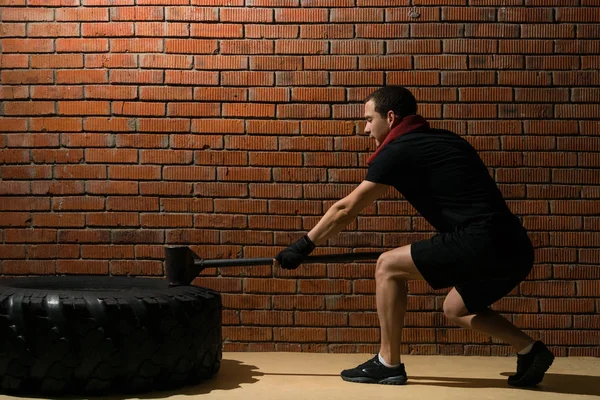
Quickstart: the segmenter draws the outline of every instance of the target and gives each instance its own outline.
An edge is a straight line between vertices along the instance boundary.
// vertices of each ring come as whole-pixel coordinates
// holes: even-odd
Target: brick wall
[[[537,248],[535,269],[523,284],[494,307],[534,336],[542,338],[561,355],[600,355],[600,267],[600,173],[600,104],[600,8],[595,0],[246,0],[1,0],[0,170],[1,274],[66,274],[161,275],[165,244],[194,244],[193,250],[205,258],[270,257],[315,225],[321,215],[363,179],[366,159],[375,144],[362,134],[362,98],[383,84],[400,84],[412,88],[421,104],[420,112],[436,126],[454,130],[476,145],[513,209],[522,218]],[[307,265],[295,271],[273,271],[271,267],[207,270],[195,283],[217,289],[223,294],[225,350],[376,352],[379,335],[374,296],[373,263],[346,265]],[[453,326],[440,311],[446,290],[432,291],[422,282],[411,282],[404,353],[506,355],[511,349],[491,339]],[[432,229],[402,198],[391,191],[317,253],[390,249],[431,235]]]

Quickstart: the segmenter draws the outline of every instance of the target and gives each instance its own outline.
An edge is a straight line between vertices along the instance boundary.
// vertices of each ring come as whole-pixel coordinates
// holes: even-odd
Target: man
[[[434,289],[452,287],[442,306],[446,316],[461,327],[473,329],[511,344],[518,353],[517,372],[507,380],[510,385],[520,387],[534,386],[541,382],[555,355],[540,341],[536,341],[488,307],[506,295],[528,275],[533,265],[533,246],[519,220],[508,208],[501,194],[475,149],[464,139],[450,131],[434,129],[418,114],[416,101],[410,90],[397,86],[387,86],[374,91],[365,101],[366,134],[375,139],[378,148],[367,161],[368,169],[364,181],[350,194],[333,205],[310,232],[277,255],[273,265],[288,269],[297,268],[314,249],[353,221],[359,213],[393,186],[439,232],[431,238],[415,242],[383,253],[376,262],[376,301],[381,333],[380,353],[370,360],[352,369],[341,371],[344,381],[389,384],[405,384],[408,378],[400,356],[401,335],[407,300],[407,280],[424,280]]]

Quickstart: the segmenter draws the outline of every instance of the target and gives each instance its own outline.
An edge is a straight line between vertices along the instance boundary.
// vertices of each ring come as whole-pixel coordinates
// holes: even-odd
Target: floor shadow
[[[119,400],[142,399],[155,399],[164,398],[172,396],[195,396],[221,390],[225,391],[240,388],[242,384],[251,384],[258,381],[257,377],[266,375],[258,370],[258,366],[246,364],[236,360],[222,359],[220,369],[216,376],[201,383],[196,385],[179,388],[174,390],[154,391],[149,393],[145,393],[124,395],[117,395],[97,397],[89,397],[90,400]],[[71,399],[65,397],[64,400]],[[80,396],[77,400],[81,400]]]
[[[417,376],[409,375],[409,379],[408,384],[416,384],[430,386],[437,386],[459,388],[496,388],[522,390],[529,390],[539,392],[549,392],[565,394],[582,395],[600,396],[600,376],[576,375],[546,373],[543,382],[535,388],[517,388],[509,386],[506,379],[497,379],[461,377]],[[513,372],[504,372],[499,375],[507,377],[515,373]],[[423,380],[434,381],[420,383],[419,380]]]

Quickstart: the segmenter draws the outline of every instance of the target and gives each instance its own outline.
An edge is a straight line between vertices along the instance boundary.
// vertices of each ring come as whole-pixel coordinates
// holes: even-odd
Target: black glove
[[[276,256],[276,259],[283,269],[296,269],[309,254],[314,250],[316,246],[306,234],[304,236],[283,250]]]

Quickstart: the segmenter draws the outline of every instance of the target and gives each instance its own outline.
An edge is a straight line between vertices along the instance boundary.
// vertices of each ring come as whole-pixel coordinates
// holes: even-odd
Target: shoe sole
[[[555,358],[553,354],[549,352],[544,352],[544,353],[539,355],[539,356],[534,363],[525,373],[519,380],[513,381],[509,379],[508,384],[515,387],[526,387],[535,386],[541,382],[546,372],[552,364]]]
[[[403,376],[398,376],[385,378],[380,380],[375,379],[366,377],[357,377],[353,378],[347,377],[342,376],[342,379],[349,382],[360,383],[382,384],[391,385],[404,385],[407,381],[407,377]]]

